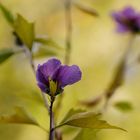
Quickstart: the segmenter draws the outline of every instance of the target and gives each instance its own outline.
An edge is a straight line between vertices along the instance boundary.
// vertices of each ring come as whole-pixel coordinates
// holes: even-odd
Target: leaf
[[[0,126],[0,140],[47,140],[48,136],[48,133],[45,131],[34,125],[28,124],[19,124],[11,123],[13,124],[9,123],[7,124],[5,123],[1,123]]]
[[[14,24],[14,28],[16,33],[24,44],[29,48],[31,49],[32,47],[35,36],[34,29],[34,23],[30,23],[20,15],[17,15],[17,17]]]
[[[15,109],[15,113],[10,116],[8,115],[1,115],[0,118],[0,122],[7,123],[21,123],[34,124],[38,125],[37,121],[22,107],[18,106],[16,106]]]
[[[7,48],[0,50],[0,64],[7,60],[9,58],[15,53],[13,49],[11,48]]]
[[[15,37],[15,44],[18,46],[23,46],[24,45],[20,38],[18,36],[16,32],[13,32],[13,34]]]
[[[88,7],[84,5],[78,3],[74,3],[75,7],[81,11],[92,16],[96,16],[95,17],[99,16],[97,12],[97,11],[90,7]]]
[[[34,95],[32,98],[32,93],[30,89],[27,90],[30,92],[26,92],[30,95],[27,95],[24,88],[24,93],[19,92],[17,93],[13,93],[9,91],[9,92],[1,90],[1,94],[0,103],[1,103],[0,110],[0,123],[5,123],[28,124],[32,124],[38,126],[44,130],[47,131],[49,127],[49,124],[48,113],[44,105],[43,101],[38,98],[42,96]],[[10,90],[12,89],[7,89]],[[8,88],[10,88],[9,86]]]
[[[45,106],[40,92],[37,86],[28,79],[32,78],[30,76],[33,72],[28,70],[27,71],[28,67],[24,62],[22,66],[21,62],[24,60],[20,59],[19,61],[14,62],[15,66],[11,62],[10,65],[6,65],[6,70],[5,67],[2,67],[0,84],[0,116],[3,116],[3,120],[6,124],[11,122],[16,124],[27,123],[35,125],[39,124],[38,125],[38,126],[47,130],[49,129],[49,117],[48,112]],[[15,109],[15,107],[23,107],[23,109]],[[19,72],[19,76],[17,76],[18,71]],[[15,57],[16,61],[17,57]],[[19,67],[19,63],[21,64]]]
[[[7,21],[12,25],[13,25],[14,21],[14,17],[13,16],[7,8],[5,8],[0,2],[0,8]]]
[[[63,50],[62,49],[62,47],[61,47],[53,40],[49,38],[35,38],[35,40],[37,43],[41,43],[43,45],[50,46],[55,48]]]
[[[33,124],[38,126],[44,130],[47,131],[46,129],[41,126],[38,122],[31,114],[32,113],[27,112],[27,110],[23,107],[19,106],[15,106],[14,110],[15,110],[14,114],[10,115],[11,116],[7,115],[2,114],[4,115],[0,115],[0,123],[13,123],[28,124]]]
[[[132,111],[133,108],[131,103],[127,101],[120,101],[114,104],[114,106],[118,109],[123,112],[127,112]]]
[[[55,56],[58,54],[54,51],[56,50],[49,49],[44,46],[40,46],[33,49],[33,57],[36,58],[40,58],[48,56]]]
[[[108,124],[106,121],[102,120],[100,120],[100,114],[96,114],[93,112],[86,112],[82,113],[77,113],[72,115],[71,114],[69,118],[63,120],[65,121],[59,124],[61,125],[56,126],[56,128],[66,125],[67,125],[78,127],[85,128],[100,129],[119,129],[125,131],[125,130],[119,127]]]
[[[100,95],[96,97],[95,97],[92,99],[91,99],[80,101],[80,104],[84,105],[88,107],[95,107],[102,101],[102,97],[104,97]]]
[[[87,140],[85,139],[90,140],[94,139],[95,140],[96,139],[96,135],[99,130],[87,129],[88,128],[84,129],[81,129],[78,134],[77,134],[73,140]]]
[[[73,110],[75,109],[70,109],[68,113],[66,115],[62,120],[61,123],[65,123],[64,122],[68,120],[66,119],[68,119],[72,116],[78,113],[86,112],[83,110],[79,109]]]

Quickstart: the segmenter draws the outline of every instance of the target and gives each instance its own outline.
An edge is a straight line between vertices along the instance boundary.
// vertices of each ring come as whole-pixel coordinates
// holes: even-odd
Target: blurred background
[[[58,120],[62,119],[69,109],[74,108],[86,108],[78,103],[80,102],[78,101],[91,99],[101,94],[108,86],[111,81],[123,53],[126,49],[129,43],[130,35],[128,34],[120,34],[116,32],[115,24],[111,17],[111,12],[114,10],[120,10],[124,7],[129,5],[133,7],[138,11],[140,11],[139,0],[127,1],[129,0],[77,0],[77,2],[94,9],[98,12],[99,17],[95,17],[81,11],[73,6],[72,9],[72,24],[73,28],[72,35],[72,50],[70,64],[77,64],[82,70],[83,75],[81,81],[74,85],[66,88],[61,110],[59,111]],[[37,121],[44,128],[48,129],[49,123],[47,112],[44,106],[40,92],[36,84],[36,80],[28,61],[28,60],[24,54],[20,53],[20,54],[15,55],[9,59],[4,63],[0,65],[0,114],[1,118],[0,129],[0,140],[23,140],[27,139],[34,140],[47,140],[47,133],[42,129],[32,124]],[[112,124],[119,126],[127,130],[127,133],[117,130],[103,130],[98,133],[96,139],[99,140],[140,140],[140,96],[140,88],[139,84],[140,80],[140,65],[139,61],[140,51],[140,38],[138,35],[134,41],[129,57],[127,70],[125,74],[125,79],[122,86],[115,91],[115,94],[110,101],[107,109],[104,113],[103,118]],[[1,0],[1,2],[14,16],[18,13],[31,22],[35,22],[35,28],[36,36],[48,36],[57,42],[62,48],[55,57],[57,57],[64,62],[65,35],[66,33],[65,25],[64,2],[63,0],[9,0]],[[5,19],[1,11],[0,14],[0,48],[7,48],[15,46],[15,39],[12,33],[12,28]],[[121,100],[129,101],[133,108],[131,111],[127,112],[120,111],[114,107],[114,103]],[[65,131],[68,132],[64,135],[64,139],[71,140],[75,135],[66,128]],[[48,58],[35,59],[36,64],[45,62]],[[98,109],[90,108],[93,111]]]

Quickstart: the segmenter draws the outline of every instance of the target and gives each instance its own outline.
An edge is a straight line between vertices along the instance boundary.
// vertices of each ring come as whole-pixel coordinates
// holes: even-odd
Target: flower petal
[[[37,83],[42,92],[43,92],[47,93],[48,89],[47,86],[40,82]]]
[[[129,28],[128,27],[118,23],[117,26],[118,24],[117,28],[117,32],[124,33],[124,32],[128,32],[129,30]]]
[[[74,65],[70,66],[63,65],[65,66],[62,66],[60,67],[58,72],[57,75],[58,86],[62,88],[66,86],[66,85],[70,85],[74,83],[79,81],[81,78],[82,73],[81,72],[78,66]]]
[[[138,14],[137,17],[136,24],[139,29],[140,29],[140,14]]]
[[[122,12],[122,14],[126,17],[131,18],[135,17],[136,13],[132,7],[129,6],[125,8]]]
[[[117,12],[113,12],[111,15],[114,20],[119,23],[123,22],[122,21],[122,17],[123,15],[122,14]]]
[[[47,83],[48,85],[48,80],[46,80],[42,72],[41,71],[41,67],[43,66],[39,65],[38,66],[36,73],[36,77],[37,81],[42,83],[46,85]]]
[[[113,12],[112,15],[113,19],[116,21],[117,25],[117,31],[120,32],[129,32],[127,31],[131,32],[136,33],[140,32],[140,24],[139,22],[140,18],[139,13],[136,12],[135,9],[134,9],[130,6],[129,6],[125,8],[121,11],[117,12]]]
[[[42,65],[40,70],[41,70],[42,73],[46,80],[47,81],[49,81],[48,77],[49,79],[49,77],[52,78],[61,65],[61,62],[57,59],[54,58],[47,61],[47,62]]]

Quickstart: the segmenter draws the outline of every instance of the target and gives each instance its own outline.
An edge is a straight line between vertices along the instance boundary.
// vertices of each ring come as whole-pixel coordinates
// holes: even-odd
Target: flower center
[[[57,91],[57,82],[53,81],[49,76],[49,82],[50,94],[51,96],[55,96],[55,95]]]

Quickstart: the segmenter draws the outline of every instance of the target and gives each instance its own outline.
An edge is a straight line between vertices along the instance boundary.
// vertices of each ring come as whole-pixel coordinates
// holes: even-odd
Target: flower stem
[[[55,99],[52,95],[51,99],[50,110],[50,129],[49,136],[49,140],[54,140],[54,129],[53,131],[54,125],[54,119],[53,108],[53,104]]]
[[[105,95],[104,93],[106,99],[105,102],[103,110],[103,113],[107,108],[108,104],[110,100],[115,93],[115,91],[120,85],[121,87],[121,83],[123,80],[125,72],[127,65],[126,67],[127,63],[126,65],[128,57],[128,56],[130,52],[136,36],[135,34],[132,34],[129,41],[128,46],[126,50],[120,63],[119,67],[123,67],[121,69],[119,68],[116,76],[115,77],[114,81],[113,82],[109,87],[107,92],[105,92]]]
[[[71,0],[65,0],[64,4],[65,10],[65,20],[66,32],[66,36],[65,40],[66,48],[64,61],[66,61],[63,63],[68,64],[70,63],[70,59],[72,44],[72,14],[71,10],[72,4]],[[61,95],[58,102],[56,110],[57,110],[58,113],[61,106],[64,94],[61,94]]]
[[[69,64],[70,62],[71,51],[72,45],[72,23],[71,8],[71,0],[65,0],[64,4],[65,12],[65,18],[66,34],[65,43],[66,47],[65,54],[64,62],[65,64]],[[53,140],[54,138],[54,133],[55,133],[55,136],[57,140],[62,139],[62,135],[61,132],[55,131],[55,132],[52,131],[54,131],[52,127],[53,127],[52,124],[54,125],[54,118],[52,110],[52,105],[53,105],[52,101],[51,101],[50,110],[50,131],[49,140]],[[58,114],[61,107],[63,98],[63,94],[61,94],[61,95],[58,102],[55,110],[57,111],[57,115]]]
[[[65,0],[64,3],[65,12],[64,10],[65,14],[65,22],[66,32],[65,43],[66,47],[65,54],[64,62],[65,64],[69,64],[70,63],[70,59],[72,46],[72,10],[71,12],[72,5],[72,1],[70,0]],[[58,114],[61,107],[63,98],[64,98],[64,94],[61,94],[59,99],[57,103],[56,109],[55,110],[55,114],[57,111],[57,115]]]
[[[71,51],[72,45],[71,41],[72,43],[72,11],[71,13],[72,4],[71,0],[65,0],[65,20],[66,32],[66,36],[65,41],[66,45],[65,60],[65,64],[69,64],[70,60]]]
[[[34,73],[35,75],[35,66],[33,61],[33,57],[31,51],[25,46],[24,45],[25,53],[27,56],[29,60],[31,66]]]

